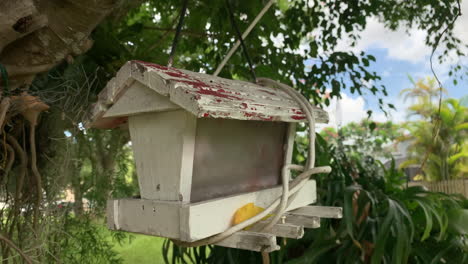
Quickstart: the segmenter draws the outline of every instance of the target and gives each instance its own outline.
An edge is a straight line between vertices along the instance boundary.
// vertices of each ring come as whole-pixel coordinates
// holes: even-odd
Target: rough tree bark
[[[43,110],[32,109],[40,99],[19,91],[27,91],[37,73],[47,72],[64,60],[72,61],[74,57],[87,51],[93,43],[89,36],[94,28],[114,9],[120,5],[123,0],[0,0],[0,72],[6,69],[9,83],[7,88],[3,74],[0,75],[0,135],[3,140],[0,142],[1,158],[7,166],[0,166],[1,182],[7,182],[11,178],[15,183],[16,187],[13,191],[13,201],[9,201],[13,206],[14,210],[10,210],[7,218],[0,227],[0,232],[9,236],[0,241],[3,262],[7,261],[12,247],[8,242],[25,242],[20,233],[28,225],[20,226],[20,208],[24,207],[21,203],[27,203],[34,208],[33,240],[40,239],[41,228],[37,227],[42,220],[40,211],[43,188],[41,176],[36,166],[36,156],[35,137],[36,119],[28,119],[28,115],[37,115]],[[36,253],[29,253],[36,256],[36,261],[41,262],[42,250],[37,248]],[[38,248],[35,241],[27,240],[25,247]],[[1,191],[9,189],[4,185],[0,185]],[[2,199],[8,197],[1,193]],[[11,170],[11,165],[17,168]],[[30,196],[31,190],[35,196]],[[18,248],[24,247],[18,243]],[[31,201],[35,197],[36,202]],[[24,256],[24,260],[30,259]]]
[[[29,86],[37,73],[46,72],[65,59],[84,53],[92,46],[92,40],[88,37],[92,31],[121,1],[117,0],[4,0],[0,2],[0,63],[4,65],[8,71],[10,82],[10,90],[24,86]]]

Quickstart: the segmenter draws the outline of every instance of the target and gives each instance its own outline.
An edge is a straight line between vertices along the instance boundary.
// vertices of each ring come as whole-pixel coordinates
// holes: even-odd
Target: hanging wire
[[[443,86],[437,75],[433,66],[433,58],[436,51],[438,47],[440,41],[445,34],[449,29],[453,27],[458,18],[462,15],[461,10],[461,5],[459,0],[457,0],[458,11],[453,19],[441,33],[436,39],[435,44],[430,56],[430,66],[432,73],[438,84],[439,89],[438,112],[434,122],[433,132],[432,130],[433,136],[432,140],[435,144],[437,138],[440,131],[441,121],[441,112],[443,93]],[[426,151],[426,152],[418,172],[422,173],[429,156],[430,151]]]
[[[188,4],[188,0],[184,0],[180,14],[180,15],[179,19],[174,38],[172,44],[170,55],[168,61],[168,67],[172,67],[173,63],[173,58],[176,50],[180,35],[187,9]]]
[[[438,114],[440,117],[441,106],[442,102],[443,86],[436,73],[433,66],[433,57],[438,47],[440,41],[445,34],[449,29],[453,27],[457,19],[462,15],[460,2],[461,1],[457,0],[458,9],[457,13],[453,19],[441,33],[439,36],[436,40],[435,45],[432,51],[430,58],[430,66],[432,73],[434,76],[439,86],[440,93],[439,98]]]
[[[274,3],[276,1],[274,0],[270,0],[259,13],[252,22],[242,35],[242,39],[246,39],[246,38],[259,21]],[[223,60],[216,69],[213,75],[216,76],[218,75],[225,65],[230,58],[240,45],[240,41],[238,40],[224,58]]]
[[[242,47],[243,52],[249,65],[250,71],[251,74],[254,82],[257,80],[253,64],[248,53],[248,51],[243,39],[242,35],[236,23],[234,15],[230,4],[230,0],[226,0],[226,3],[231,23],[236,33]]]

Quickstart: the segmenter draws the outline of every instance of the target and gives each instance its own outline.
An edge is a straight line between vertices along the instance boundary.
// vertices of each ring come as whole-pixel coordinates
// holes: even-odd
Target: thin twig
[[[170,55],[168,61],[168,67],[172,67],[173,63],[173,58],[175,54],[180,35],[184,21],[184,20],[186,13],[188,4],[188,0],[184,0],[183,5],[181,10],[178,24],[176,30],[171,49]]]
[[[217,34],[205,32],[198,32],[186,30],[181,30],[180,33],[181,35],[185,35],[195,37],[210,37],[217,36]],[[172,28],[167,28],[152,26],[144,26],[143,29],[155,30],[172,33],[172,32],[176,32],[176,29]]]
[[[7,97],[3,99],[2,100],[0,104],[0,134],[2,133],[5,121],[6,114],[10,107],[10,99],[11,98]]]
[[[10,172],[15,159],[15,153],[13,149],[9,144],[5,143],[5,146],[7,150],[8,154],[6,158],[8,159],[7,163],[5,167],[4,174],[1,184],[2,186],[6,186],[8,182],[8,178],[9,172]]]
[[[461,1],[457,0],[458,12],[454,18],[441,33],[437,38],[434,44],[430,57],[430,65],[431,71],[437,82],[439,86],[439,91],[438,112],[437,117],[434,123],[433,131],[432,132],[433,136],[432,140],[434,144],[435,143],[439,134],[440,130],[441,122],[441,115],[440,117],[441,112],[443,93],[443,86],[436,73],[433,64],[433,57],[438,47],[440,41],[445,34],[454,24],[458,18],[462,15],[460,2]],[[418,172],[422,173],[426,163],[429,156],[430,151],[426,151],[426,152]]]
[[[19,155],[20,164],[19,167],[19,171],[16,186],[15,200],[17,201],[21,198],[20,194],[23,186],[24,179],[26,174],[27,166],[27,156],[25,152],[21,146],[16,139],[12,136],[8,134],[7,135],[7,141]]]
[[[246,39],[249,34],[259,21],[273,4],[274,4],[275,0],[270,0],[255,18],[242,35],[242,39]],[[218,66],[213,75],[216,76],[219,74],[227,62],[237,49],[240,45],[240,41],[238,40],[237,40],[233,47],[232,47],[224,58],[223,60]]]
[[[2,240],[10,247],[16,250],[19,254],[25,261],[26,263],[31,264],[33,263],[29,256],[28,256],[15,244],[9,239],[1,234],[0,235],[0,240]]]
[[[36,229],[38,225],[39,219],[39,212],[40,206],[42,202],[42,183],[41,176],[37,167],[37,155],[36,151],[35,134],[35,129],[36,125],[34,124],[30,124],[30,138],[31,160],[31,169],[35,178],[36,182],[36,188],[37,194],[36,205],[34,209],[34,218],[33,227]]]
[[[231,9],[230,0],[226,0],[226,3],[231,23],[237,35],[237,37],[241,44],[244,55],[245,56],[249,66],[252,77],[254,82],[257,80],[254,68],[254,66],[250,57],[246,46],[241,33],[236,23],[232,8]]]

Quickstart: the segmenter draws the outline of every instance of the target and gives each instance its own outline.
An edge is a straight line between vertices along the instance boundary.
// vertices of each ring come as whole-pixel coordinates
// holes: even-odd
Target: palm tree
[[[415,99],[415,103],[408,108],[409,116],[417,117],[418,120],[406,122],[405,127],[408,133],[399,140],[408,140],[411,142],[408,150],[410,154],[408,160],[400,165],[402,168],[417,164],[421,165],[421,176],[430,181],[439,180],[444,180],[462,177],[468,174],[468,144],[464,141],[468,136],[467,132],[468,126],[468,108],[460,103],[459,100],[451,98],[443,100],[440,107],[435,102],[439,92],[434,79],[428,78],[425,83],[423,79],[416,82],[412,81],[415,87],[401,91],[406,99],[411,98]]]

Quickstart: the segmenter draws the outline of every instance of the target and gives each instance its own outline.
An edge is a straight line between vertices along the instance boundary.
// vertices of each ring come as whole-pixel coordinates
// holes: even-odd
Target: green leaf
[[[396,208],[393,200],[389,199],[387,200],[388,206],[388,210],[387,214],[384,219],[379,231],[376,242],[375,241],[375,246],[373,254],[371,258],[371,264],[380,264],[384,255],[386,246],[387,239],[388,239],[392,224],[394,220],[397,213],[397,209]]]
[[[449,229],[453,232],[458,233],[456,234],[467,235],[468,233],[468,209],[453,209],[448,213],[449,217]]]

